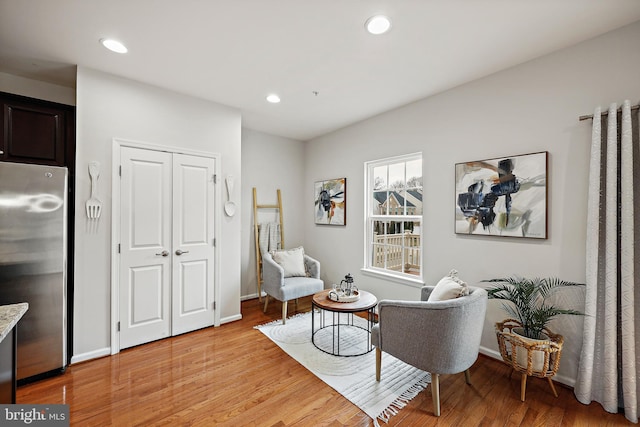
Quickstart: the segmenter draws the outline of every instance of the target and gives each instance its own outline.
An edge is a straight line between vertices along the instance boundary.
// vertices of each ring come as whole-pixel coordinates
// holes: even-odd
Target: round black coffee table
[[[331,289],[327,289],[313,295],[312,302],[312,335],[311,340],[315,347],[324,352],[332,355],[345,357],[358,356],[368,353],[373,349],[371,342],[371,329],[375,321],[374,311],[378,301],[374,295],[366,291],[359,290],[360,297],[357,301],[345,303],[333,301],[327,297]],[[354,318],[354,313],[366,313],[366,317],[363,322]],[[316,313],[319,317],[316,329]],[[356,342],[352,341],[354,337]]]

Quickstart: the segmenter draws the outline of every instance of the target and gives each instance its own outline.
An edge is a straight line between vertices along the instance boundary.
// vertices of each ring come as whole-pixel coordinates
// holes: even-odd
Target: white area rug
[[[256,327],[289,355],[358,407],[373,419],[374,425],[378,426],[378,419],[386,422],[430,383],[430,374],[408,365],[383,352],[380,383],[375,380],[375,350],[361,356],[343,357],[333,356],[317,349],[311,342],[311,312],[288,318],[285,325],[278,321]],[[366,332],[358,328],[340,326],[340,353],[354,354],[363,351],[366,340]],[[331,328],[326,328],[316,335],[316,343],[326,349],[331,349]],[[354,316],[355,323],[365,326],[367,320]],[[316,311],[315,320],[317,330],[320,315]],[[331,315],[326,313],[325,319],[330,322]]]

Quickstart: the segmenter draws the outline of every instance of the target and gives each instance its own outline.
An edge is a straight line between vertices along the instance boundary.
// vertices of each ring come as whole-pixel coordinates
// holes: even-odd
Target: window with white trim
[[[422,280],[422,201],[423,197],[422,174],[422,152],[408,155],[378,160],[365,163],[366,177],[365,270],[412,280]]]

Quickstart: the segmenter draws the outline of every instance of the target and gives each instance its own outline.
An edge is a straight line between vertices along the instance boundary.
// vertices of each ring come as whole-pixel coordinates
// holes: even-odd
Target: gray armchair
[[[469,368],[477,359],[487,304],[487,293],[483,288],[469,287],[469,295],[450,300],[429,302],[428,298],[434,287],[427,286],[422,288],[421,301],[403,301],[381,300],[378,305],[379,323],[372,328],[372,342],[376,349],[376,380],[380,382],[381,364],[381,352],[384,351],[407,363],[431,374],[431,384],[434,412],[435,416],[440,416],[439,375],[465,372],[465,381],[470,384]]]
[[[324,283],[320,278],[320,262],[304,254],[304,261],[306,269],[309,275],[306,277],[284,277],[284,269],[277,263],[273,259],[270,253],[266,252],[262,254],[263,281],[262,290],[266,292],[264,311],[266,312],[268,305],[270,296],[282,302],[282,324],[286,323],[288,301],[314,294],[324,289]]]

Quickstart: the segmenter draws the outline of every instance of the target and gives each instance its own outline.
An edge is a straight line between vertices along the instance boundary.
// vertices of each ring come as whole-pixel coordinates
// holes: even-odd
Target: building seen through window
[[[367,175],[367,206],[365,258],[365,269],[403,277],[421,278],[422,250],[422,219],[423,209],[422,154],[415,154],[365,163]]]

